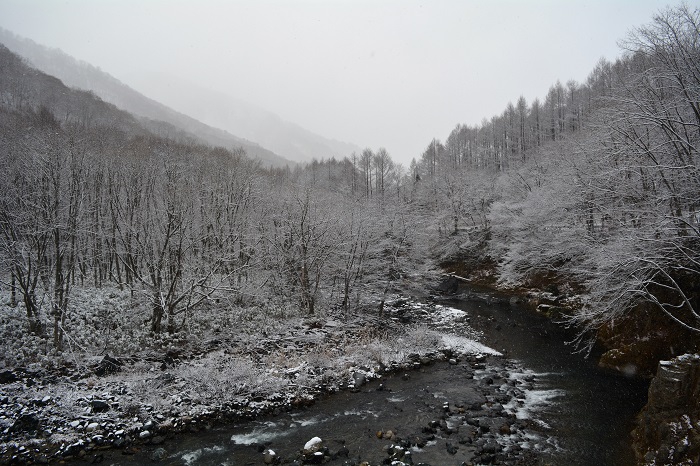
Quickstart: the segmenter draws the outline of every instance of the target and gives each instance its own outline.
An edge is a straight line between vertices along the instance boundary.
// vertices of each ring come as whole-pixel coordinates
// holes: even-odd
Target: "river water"
[[[596,367],[594,360],[572,353],[572,348],[565,343],[572,335],[542,316],[489,294],[471,292],[448,305],[467,312],[474,327],[484,332],[484,343],[516,361],[516,365],[496,363],[495,371],[522,372],[522,377],[533,382],[519,408],[519,417],[528,417],[536,428],[534,433],[525,435],[527,447],[540,450],[536,464],[622,466],[633,465],[633,459],[628,444],[633,418],[645,403],[648,383],[604,371]],[[329,464],[356,464],[359,458],[376,465],[387,459],[386,448],[392,440],[377,440],[377,432],[391,430],[400,434],[410,431],[412,426],[425,426],[435,420],[442,404],[459,400],[469,405],[470,397],[478,400],[479,394],[470,388],[476,382],[464,378],[469,365],[451,365],[444,362],[430,365],[409,374],[394,374],[366,385],[358,392],[342,392],[328,397],[305,409],[241,424],[193,434],[181,435],[161,446],[144,446],[137,455],[123,456],[116,452],[105,453],[104,463],[128,465],[151,463],[154,453],[159,454],[161,464],[194,465],[264,465],[261,445],[274,450],[283,458],[293,458],[309,439],[319,435],[331,449],[347,448],[347,454]],[[438,466],[457,465],[471,460],[471,455],[465,447],[447,455],[444,437],[414,452],[414,461]]]
[[[586,358],[569,345],[575,334],[540,314],[526,309],[492,293],[467,293],[468,298],[450,304],[472,315],[472,324],[484,332],[487,344],[521,363],[538,374],[537,380],[538,390],[554,390],[561,394],[552,398],[550,403],[539,404],[538,416],[551,426],[551,432],[559,448],[547,455],[553,464],[563,465],[574,464],[625,466],[634,464],[629,435],[636,415],[646,403],[649,382],[598,368],[595,357]]]

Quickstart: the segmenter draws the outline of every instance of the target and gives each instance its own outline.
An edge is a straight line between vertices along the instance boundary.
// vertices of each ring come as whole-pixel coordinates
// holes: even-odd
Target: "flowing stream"
[[[597,368],[594,360],[572,353],[572,348],[564,343],[572,336],[544,317],[491,295],[471,292],[448,304],[469,313],[473,327],[485,332],[484,343],[502,352],[517,362],[517,368],[508,365],[509,372],[523,371],[525,379],[533,381],[519,410],[518,417],[528,417],[537,427],[537,432],[529,438],[527,448],[539,450],[539,458],[533,464],[623,466],[634,464],[628,440],[634,417],[645,403],[648,382],[609,373]],[[283,458],[293,458],[309,439],[319,435],[330,448],[337,449],[344,445],[348,455],[334,460],[329,464],[355,464],[359,458],[378,465],[388,458],[386,448],[392,441],[377,439],[377,432],[391,430],[402,434],[410,426],[424,426],[433,421],[442,404],[475,396],[469,385],[479,380],[463,381],[464,367],[443,362],[426,366],[408,375],[394,374],[366,385],[358,392],[343,392],[327,397],[308,408],[237,425],[179,436],[161,446],[145,446],[136,455],[124,456],[116,452],[105,452],[104,463],[129,465],[151,463],[153,455],[160,449],[160,462],[164,464],[191,465],[264,465],[261,445],[274,450]],[[414,452],[414,461],[438,466],[459,465],[472,459],[465,448],[449,454],[445,453],[446,438],[439,439]]]
[[[547,455],[557,465],[580,464],[620,466],[634,465],[629,436],[636,415],[646,403],[649,382],[598,368],[595,357],[587,358],[566,343],[572,340],[574,334],[546,317],[488,293],[471,293],[467,294],[472,299],[462,299],[451,305],[469,313],[472,317],[472,324],[484,332],[487,344],[536,372],[539,390],[557,390],[562,394],[538,407],[538,418],[550,425],[552,434],[557,440],[558,450]]]

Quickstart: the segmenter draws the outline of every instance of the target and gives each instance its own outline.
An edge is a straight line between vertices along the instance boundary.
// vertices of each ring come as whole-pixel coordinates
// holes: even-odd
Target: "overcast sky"
[[[522,94],[528,102],[544,96],[555,81],[584,80],[601,57],[613,59],[621,55],[617,43],[630,29],[648,23],[659,9],[679,3],[662,0],[465,0],[458,1],[366,0],[245,0],[0,0],[0,26],[93,64],[147,95],[157,88],[167,88],[167,75],[256,104],[319,134],[374,149],[384,145],[395,160],[407,165],[412,157],[418,157],[433,137],[444,140],[457,123],[475,124],[502,111]],[[164,103],[177,108],[177,94]]]

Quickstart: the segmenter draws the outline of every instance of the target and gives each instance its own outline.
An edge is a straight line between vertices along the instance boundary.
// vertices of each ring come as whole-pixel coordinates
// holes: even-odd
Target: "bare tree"
[[[83,190],[86,168],[84,150],[75,138],[64,130],[48,108],[43,107],[32,116],[35,127],[31,137],[8,144],[8,177],[12,184],[8,186],[2,198],[3,206],[0,216],[0,225],[6,261],[9,266],[15,289],[19,289],[27,314],[30,330],[36,333],[41,330],[41,312],[44,307],[52,318],[54,346],[58,349],[62,348],[65,321],[78,255],[78,234],[83,212]]]
[[[331,257],[337,246],[335,234],[339,219],[331,213],[332,207],[323,197],[314,192],[312,187],[307,186],[287,191],[286,198],[279,207],[277,213],[272,220],[273,226],[268,235],[268,240],[272,247],[272,253],[278,257],[277,267],[287,279],[287,291],[296,296],[301,308],[309,314],[314,314],[320,290],[327,279],[326,273],[329,266]]]
[[[576,319],[594,329],[632,311],[641,303],[651,304],[678,325],[689,331],[700,333],[700,314],[696,284],[700,278],[700,230],[698,222],[700,203],[700,106],[700,10],[683,6],[667,10],[656,16],[653,23],[632,33],[626,45],[630,52],[626,66],[617,68],[617,80],[607,97],[599,136],[603,143],[588,159],[595,171],[585,178],[591,206],[599,212],[596,239],[598,253],[593,255],[586,272],[590,277],[591,303]]]

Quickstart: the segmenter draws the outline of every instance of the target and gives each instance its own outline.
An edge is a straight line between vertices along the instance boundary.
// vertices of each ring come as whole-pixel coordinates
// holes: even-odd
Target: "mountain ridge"
[[[0,27],[0,43],[4,44],[9,50],[27,61],[29,65],[46,74],[57,78],[69,87],[92,92],[101,99],[140,118],[150,120],[150,127],[162,121],[188,133],[205,143],[226,148],[242,147],[249,156],[271,166],[281,167],[295,164],[291,161],[258,144],[236,136],[227,131],[209,126],[189,116],[176,111],[146,96],[123,83],[113,76],[86,62],[77,59],[58,49],[53,49],[39,44],[30,39],[24,38]]]

